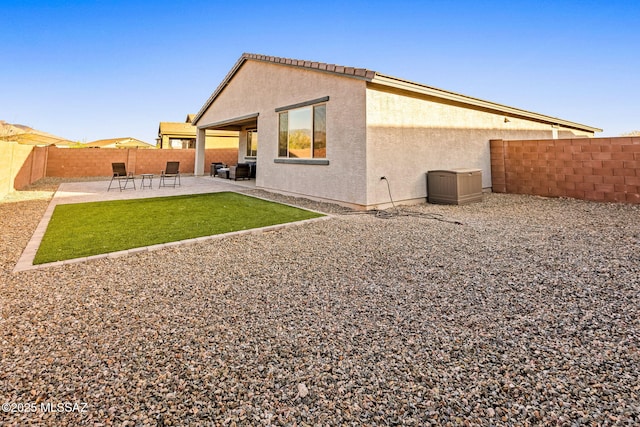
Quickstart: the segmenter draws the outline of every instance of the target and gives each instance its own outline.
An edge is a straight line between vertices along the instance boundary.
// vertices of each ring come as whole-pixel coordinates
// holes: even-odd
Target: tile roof
[[[376,74],[376,72],[362,68],[347,67],[341,65],[279,57],[248,53],[243,53],[222,81],[197,114],[192,119],[193,123],[196,123],[215,99],[225,88],[236,73],[246,61],[251,60],[274,63],[287,66],[291,66],[324,72],[339,74],[351,77],[371,80]]]
[[[256,54],[244,53],[241,58],[243,62],[250,59],[254,60],[286,65],[322,71],[367,79],[373,79],[377,72],[366,69],[350,67],[339,65],[305,60],[301,60],[262,55]]]
[[[17,142],[26,145],[39,145],[43,146],[50,145],[55,145],[66,146],[75,144],[74,142],[42,131],[37,130],[25,125],[8,123],[4,120],[0,120],[0,140]]]
[[[403,91],[439,98],[474,107],[525,118],[548,123],[561,125],[591,132],[601,132],[601,129],[553,117],[495,103],[440,89],[379,73],[368,69],[351,67],[333,64],[248,53],[243,53],[223,80],[193,119],[193,123],[197,123],[207,109],[230,82],[233,77],[246,61],[250,60],[266,62],[324,72],[332,73],[364,80],[371,83]]]
[[[4,136],[0,136],[0,140],[9,141],[13,141],[25,145],[31,145],[42,146],[53,145],[66,146],[75,144],[72,141],[52,135],[39,133],[26,132],[24,133],[16,134]]]
[[[183,122],[160,122],[159,127],[159,136],[167,134],[176,135],[184,135],[188,136],[193,135],[194,138],[198,130],[191,123]]]

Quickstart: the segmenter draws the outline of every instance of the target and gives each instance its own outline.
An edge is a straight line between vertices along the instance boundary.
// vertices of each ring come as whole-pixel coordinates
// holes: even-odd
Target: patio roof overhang
[[[251,114],[234,118],[216,122],[198,125],[198,129],[211,129],[220,130],[239,131],[247,127],[257,127],[257,119],[260,113]]]

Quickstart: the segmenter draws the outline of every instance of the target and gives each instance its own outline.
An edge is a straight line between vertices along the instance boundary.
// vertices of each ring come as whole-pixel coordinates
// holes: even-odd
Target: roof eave
[[[192,120],[191,124],[195,126],[204,113],[210,106],[216,98],[224,89],[228,84],[232,78],[244,63],[247,59],[244,53],[236,62],[232,68],[225,77],[213,93],[208,99],[200,110],[195,115]]]
[[[243,53],[223,80],[192,120],[192,124],[196,124],[205,112],[229,83],[234,76],[246,61],[250,60],[300,68],[358,79],[370,81],[376,74],[376,72],[362,68],[349,67],[333,64],[311,61],[300,60],[255,54]]]
[[[341,66],[333,64],[299,60],[269,56],[255,54],[243,53],[223,80],[192,120],[192,124],[197,127],[197,123],[214,101],[226,87],[233,77],[247,60],[259,61],[323,72],[364,80],[371,83],[410,92],[442,99],[458,103],[517,117],[521,117],[542,122],[594,133],[603,131],[602,129],[577,123],[562,119],[487,101],[443,90],[382,74],[367,69]]]
[[[475,98],[443,90],[377,73],[370,82],[376,84],[433,97],[439,98],[458,103],[470,105],[481,108],[491,110],[504,114],[527,118],[548,123],[590,132],[602,132],[602,129],[581,124],[562,119],[496,103]]]

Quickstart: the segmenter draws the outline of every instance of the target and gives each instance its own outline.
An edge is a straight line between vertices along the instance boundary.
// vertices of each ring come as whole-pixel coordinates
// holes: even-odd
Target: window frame
[[[251,144],[252,140],[252,139],[251,135],[256,134],[258,133],[257,128],[249,128],[245,130],[247,135],[246,142],[245,158],[253,158],[257,157],[258,144],[257,140],[256,143],[255,150],[252,150]]]
[[[329,97],[325,97],[286,106],[274,109],[278,115],[278,163],[290,162],[293,163],[316,164],[327,164],[326,159],[326,119],[327,105]],[[291,150],[290,147],[291,141],[290,137],[291,133],[290,127],[292,123],[289,112],[302,110],[309,109],[310,129],[310,144],[308,157],[290,157]],[[319,131],[317,127],[318,119],[317,112],[321,107],[324,111],[323,116],[323,129]],[[322,146],[318,147],[318,142],[317,135],[323,135]],[[318,156],[319,149],[323,151],[324,156]],[[286,146],[282,136],[286,134]]]

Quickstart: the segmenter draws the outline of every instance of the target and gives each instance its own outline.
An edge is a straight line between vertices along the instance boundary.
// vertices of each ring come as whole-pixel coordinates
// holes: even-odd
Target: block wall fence
[[[22,145],[15,142],[0,141],[0,199],[16,188],[23,188],[30,183],[35,181],[43,176],[44,172],[43,167],[43,157],[44,151],[36,149],[32,146]]]
[[[618,137],[614,138],[585,138],[546,140],[490,140],[492,187],[492,191],[502,193],[528,194],[550,197],[568,197],[596,201],[640,203],[640,137]]]
[[[493,192],[539,195],[549,197],[568,197],[597,201],[640,203],[640,137],[620,137],[616,138],[585,138],[546,140],[490,140],[492,187]],[[0,198],[15,189],[19,190],[44,177],[72,177],[111,176],[111,162],[124,162],[133,174],[150,173],[159,174],[168,161],[180,161],[181,172],[187,174],[194,173],[195,150],[106,149],[102,148],[68,149],[53,147],[35,147],[0,141]],[[206,149],[205,154],[205,172],[211,162],[221,162],[232,165],[238,163],[238,149]]]
[[[19,190],[44,177],[108,177],[112,175],[111,162],[125,162],[127,169],[135,174],[150,173],[159,174],[165,168],[168,161],[179,161],[181,173],[190,174],[194,173],[195,157],[195,149],[166,150],[129,148],[129,149],[92,148],[74,149],[58,148],[54,146],[34,147],[0,141],[0,194],[0,198],[14,190]],[[205,149],[205,171],[208,171],[208,165],[213,162],[220,162],[231,165],[238,164],[238,148],[229,148],[225,149]]]

